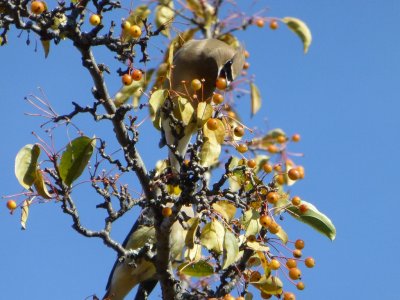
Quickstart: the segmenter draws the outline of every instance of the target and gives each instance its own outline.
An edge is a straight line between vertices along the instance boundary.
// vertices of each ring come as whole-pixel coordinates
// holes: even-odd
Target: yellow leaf
[[[214,141],[212,141],[207,138],[205,138],[201,149],[200,156],[200,162],[202,166],[207,167],[208,167],[215,164],[218,160],[222,148],[220,144]]]
[[[231,265],[236,261],[237,256],[239,252],[239,247],[238,242],[235,236],[231,231],[227,230],[226,229],[224,240],[223,264],[222,268],[225,269]]]
[[[267,278],[264,274],[259,281],[250,283],[252,284],[252,285],[261,291],[268,294],[277,295],[282,293],[283,284],[281,280],[277,277],[273,276],[268,276]]]
[[[225,234],[225,229],[223,225],[218,221],[214,218],[211,222],[206,224],[203,229],[201,233],[201,244],[207,248],[208,250],[212,250],[220,254],[223,250],[223,246]]]
[[[219,201],[212,204],[212,208],[218,212],[229,224],[232,219],[233,219],[236,213],[236,208],[231,202],[224,200],[220,201]]]
[[[306,24],[301,20],[296,18],[290,17],[286,17],[281,20],[292,30],[292,31],[298,35],[303,43],[304,54],[305,52],[306,54],[312,41],[312,37],[311,32]]]
[[[195,244],[195,240],[197,229],[199,225],[200,221],[200,218],[196,217],[197,218],[192,218],[188,220],[189,229],[186,235],[185,241],[185,245],[189,248],[193,248]]]
[[[255,84],[254,83],[250,83],[251,93],[251,115],[253,116],[258,112],[261,107],[262,100],[261,97],[259,90]]]
[[[214,143],[223,144],[225,137],[225,127],[223,122],[219,119],[215,119],[217,123],[217,129],[215,130],[210,130],[206,124],[203,125],[203,132],[204,136],[212,142]]]
[[[165,28],[162,32],[165,36],[169,37],[170,36],[169,29],[169,24],[175,16],[174,7],[173,1],[169,1],[168,4],[161,5],[157,5],[155,12],[155,23],[157,27],[165,26]]]
[[[165,90],[158,90],[154,92],[153,92],[149,100],[149,106],[151,119],[155,128],[159,129],[161,128],[161,124],[160,109],[161,107],[164,103],[169,93]]]
[[[46,199],[51,199],[52,197],[50,193],[49,193],[45,184],[42,172],[40,169],[37,169],[36,172],[36,176],[34,181],[34,185],[38,194],[43,198]]]
[[[174,110],[174,114],[176,118],[182,121],[184,126],[186,126],[191,122],[194,115],[194,108],[190,100],[187,99],[182,97],[177,97],[172,100],[177,104],[175,109]]]
[[[198,128],[200,128],[206,123],[208,119],[212,117],[213,111],[214,111],[212,106],[206,102],[204,101],[202,102],[200,102],[197,107],[197,124]]]

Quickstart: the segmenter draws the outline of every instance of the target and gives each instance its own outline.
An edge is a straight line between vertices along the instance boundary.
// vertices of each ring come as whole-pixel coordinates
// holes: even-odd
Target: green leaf
[[[154,127],[160,130],[161,128],[161,114],[160,109],[164,103],[168,95],[168,91],[161,89],[162,90],[157,90],[153,92],[149,100],[149,107],[151,119],[153,123]]]
[[[308,209],[305,213],[301,213],[298,207],[292,205],[287,208],[291,213],[291,215],[296,219],[309,225],[332,240],[334,240],[336,236],[336,229],[332,222],[326,215],[321,212],[312,204],[302,200],[302,204],[307,205]]]
[[[306,24],[301,20],[296,18],[290,17],[286,17],[281,20],[292,30],[292,31],[298,35],[303,43],[304,54],[305,52],[306,54],[312,41],[312,37],[311,32]]]
[[[239,247],[238,242],[235,236],[231,231],[227,230],[225,232],[224,243],[223,260],[223,264],[222,268],[225,269],[231,265],[236,261],[237,256],[239,252]]]
[[[261,95],[257,86],[252,82],[250,83],[251,101],[251,115],[253,116],[258,112],[261,107],[262,103],[262,100]]]
[[[36,177],[37,162],[40,154],[40,147],[37,145],[28,144],[21,148],[18,153],[15,159],[15,175],[20,183],[25,189],[29,189],[35,181]]]
[[[152,226],[139,226],[135,232],[131,235],[126,245],[125,246],[126,249],[133,249],[131,250],[137,249],[142,247],[147,243],[153,243],[155,240],[155,228]]]
[[[203,277],[212,275],[214,272],[213,266],[209,263],[203,260],[200,260],[196,262],[186,262],[182,264],[178,267],[179,272],[184,274],[188,276],[199,277]]]
[[[34,181],[34,185],[38,194],[43,198],[46,199],[51,199],[52,197],[53,196],[49,193],[45,184],[42,172],[40,169],[37,169],[36,172],[35,180]]]
[[[282,227],[281,226],[279,230],[277,234],[276,232],[276,237],[277,235],[279,239],[285,244],[288,242],[288,236],[286,232],[284,231]]]
[[[218,253],[220,253],[223,251],[223,247],[225,234],[225,229],[223,225],[218,221],[214,218],[211,222],[206,224],[202,230],[200,240],[201,238],[201,244],[207,248],[208,250],[212,250]]]
[[[253,209],[248,209],[244,214],[241,219],[241,223],[244,227],[246,231],[245,234],[246,237],[253,235],[257,235],[260,231],[261,229],[261,225],[259,222],[260,215],[259,212]]]
[[[251,282],[252,285],[261,291],[268,294],[277,295],[282,293],[283,284],[281,280],[277,277],[273,276],[268,276],[268,279],[264,274],[259,281],[255,282]]]
[[[61,178],[64,183],[69,186],[80,176],[86,167],[91,157],[95,147],[96,143],[96,139],[83,136],[75,139],[68,144],[66,149],[62,155],[59,167]]]

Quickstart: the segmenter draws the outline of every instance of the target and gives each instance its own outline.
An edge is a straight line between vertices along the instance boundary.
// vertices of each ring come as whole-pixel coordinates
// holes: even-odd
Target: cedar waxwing
[[[150,293],[157,283],[156,268],[153,263],[144,258],[140,258],[135,261],[135,266],[129,265],[129,260],[121,262],[117,260],[114,265],[107,282],[106,293],[103,299],[112,300],[122,300],[137,284],[141,284],[135,299],[138,300],[145,298],[142,293]],[[122,245],[126,249],[132,250],[141,248],[147,243],[154,243],[155,235],[155,228],[149,225],[140,225],[140,219],[134,225]],[[185,245],[185,241],[187,230],[182,225],[178,219],[171,225],[170,242],[170,251],[172,261],[179,261],[182,257],[182,252]],[[194,217],[193,206],[183,206],[181,210],[185,213],[187,217]]]
[[[191,40],[187,42],[175,53],[173,61],[174,66],[171,73],[170,89],[186,99],[195,93],[190,86],[193,79],[203,80],[203,87],[197,93],[198,100],[205,101],[211,97],[216,87],[216,80],[220,77],[224,77],[229,85],[241,72],[245,61],[244,51],[242,47],[235,49],[231,46],[217,39],[205,39],[201,40]],[[191,137],[197,129],[196,125],[183,128],[184,132],[180,134],[178,139],[172,134],[171,121],[169,115],[162,114],[161,122],[167,144],[174,145],[182,158],[185,154]],[[169,150],[169,158],[171,167],[174,172],[180,172],[180,164],[171,150]]]
[[[229,45],[217,39],[205,39],[203,40],[191,40],[187,42],[175,53],[173,61],[174,68],[171,73],[171,80],[168,87],[178,95],[187,98],[193,94],[190,84],[193,79],[203,80],[203,87],[197,94],[198,100],[206,100],[211,97],[216,87],[216,81],[218,77],[224,77],[229,85],[241,72],[245,61],[244,52],[242,48],[235,49]],[[106,294],[103,299],[114,300],[122,300],[136,284],[140,285],[136,300],[143,299],[146,293],[150,293],[157,283],[156,268],[152,263],[144,258],[140,258],[135,261],[136,267],[129,265],[129,261],[116,261],[109,277],[106,290]],[[197,130],[197,126],[192,126],[179,135],[179,141],[173,134],[170,117],[162,112],[161,117],[161,125],[165,135],[166,141],[169,145],[175,145],[180,155],[184,156],[193,133]],[[139,249],[146,243],[155,239],[155,234],[150,232],[152,227],[140,225],[140,219],[132,228],[123,244],[126,249]],[[171,257],[172,261],[181,259],[187,231],[178,220],[171,226]],[[170,164],[174,172],[180,172],[180,166],[174,154],[169,150]],[[181,209],[188,217],[194,217],[193,208],[189,206]],[[119,99],[122,94],[129,99],[128,93],[123,94],[123,90],[116,97],[116,103],[123,102]],[[138,238],[147,230],[146,240]]]

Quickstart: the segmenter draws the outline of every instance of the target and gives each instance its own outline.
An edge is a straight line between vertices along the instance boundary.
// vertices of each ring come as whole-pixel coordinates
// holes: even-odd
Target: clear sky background
[[[268,6],[268,16],[293,16],[305,20],[313,32],[313,43],[307,56],[303,55],[299,39],[283,26],[278,30],[253,28],[240,36],[251,54],[249,71],[254,73],[263,97],[263,105],[260,113],[247,124],[257,125],[262,129],[281,127],[289,134],[300,132],[303,140],[293,149],[306,154],[304,158],[295,160],[306,167],[306,178],[291,189],[330,216],[337,228],[337,238],[333,243],[305,225],[288,220],[287,227],[291,239],[302,238],[306,241],[305,254],[314,256],[317,264],[314,270],[304,270],[305,291],[298,293],[298,299],[394,299],[398,284],[398,269],[397,256],[400,250],[398,227],[398,191],[400,108],[400,37],[399,32],[400,2],[396,0],[305,1],[283,0],[270,0],[259,3],[257,7]],[[84,238],[71,229],[70,217],[61,213],[59,202],[32,206],[27,231],[20,231],[19,214],[11,216],[5,206],[7,200],[0,200],[0,282],[2,299],[82,299],[93,294],[102,296],[107,278],[115,259],[115,253],[103,245],[100,240]],[[37,142],[30,131],[45,135],[39,128],[42,120],[24,116],[23,112],[34,111],[22,98],[41,86],[59,113],[67,113],[71,108],[71,100],[84,104],[92,104],[90,78],[80,65],[79,57],[68,42],[52,49],[49,58],[45,60],[40,45],[34,53],[34,36],[29,47],[25,45],[25,33],[19,40],[15,31],[9,35],[10,44],[0,49],[0,94],[3,114],[0,120],[0,195],[19,193],[21,189],[14,175],[14,156],[24,144]],[[146,126],[139,145],[147,164],[152,165],[165,150],[155,148],[159,140],[158,132]],[[101,225],[101,215],[93,208],[101,201],[91,194],[77,200],[84,224],[97,228]],[[115,226],[115,238],[122,241],[136,216],[135,212]],[[111,129],[109,125],[99,126],[83,120],[83,126],[89,136],[100,129],[100,136]],[[109,76],[110,89],[113,94],[119,88],[119,78]],[[65,129],[60,132],[60,146],[65,144]],[[242,107],[250,112],[250,104],[244,103]],[[159,289],[153,296],[155,300],[160,294]]]

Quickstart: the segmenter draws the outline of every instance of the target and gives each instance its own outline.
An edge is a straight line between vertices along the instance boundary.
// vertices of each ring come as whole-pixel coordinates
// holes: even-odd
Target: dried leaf
[[[52,197],[52,195],[48,192],[43,176],[42,171],[39,169],[37,169],[36,172],[35,180],[34,181],[34,185],[38,194],[43,198],[46,199],[51,199]]]
[[[262,102],[261,95],[257,86],[252,82],[250,83],[251,99],[251,115],[253,116],[258,112],[261,107]]]
[[[20,224],[21,222],[21,227],[24,231],[26,228],[26,224],[29,214],[29,207],[32,201],[33,200],[25,200],[21,206],[21,217]]]
[[[44,50],[45,58],[47,58],[50,50],[50,40],[42,39],[41,39],[41,43]]]
[[[290,17],[286,17],[281,20],[292,30],[292,31],[298,35],[303,43],[304,54],[305,52],[306,54],[312,41],[312,37],[311,32],[307,25],[301,20],[296,18]]]
[[[199,225],[200,221],[200,218],[196,217],[197,218],[192,218],[188,220],[188,225],[190,226],[185,239],[185,245],[189,248],[193,248],[195,244],[195,240],[197,229]]]

